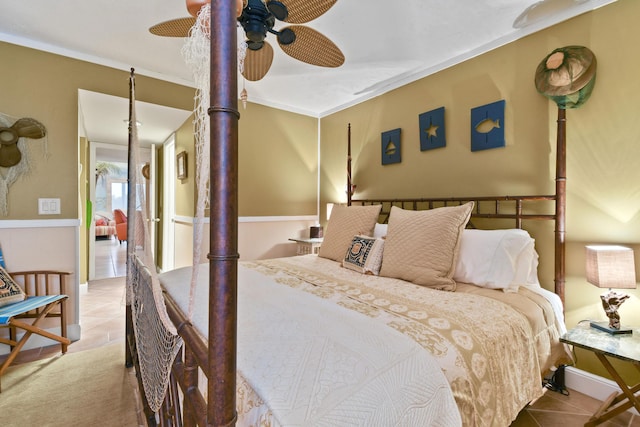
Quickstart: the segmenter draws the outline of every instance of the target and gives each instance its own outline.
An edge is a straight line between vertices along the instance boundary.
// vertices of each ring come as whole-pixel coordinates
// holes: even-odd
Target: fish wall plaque
[[[504,118],[505,100],[501,100],[496,102],[477,107],[471,109],[471,150],[472,152],[505,146],[504,129]]]

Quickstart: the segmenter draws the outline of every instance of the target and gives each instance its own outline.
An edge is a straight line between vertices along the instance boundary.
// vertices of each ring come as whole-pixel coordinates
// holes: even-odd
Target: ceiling
[[[614,0],[433,0],[339,0],[328,12],[307,24],[330,38],[344,53],[346,60],[340,68],[323,68],[305,64],[284,54],[270,33],[267,37],[275,51],[272,68],[262,80],[255,82],[239,82],[239,90],[245,85],[250,101],[316,117],[321,117],[418,79],[562,21],[610,3]],[[191,72],[184,63],[181,52],[185,39],[159,37],[149,33],[148,28],[163,21],[188,16],[184,0],[31,0],[10,2],[0,15],[0,40],[88,61],[128,71],[133,67],[136,73],[193,87]],[[91,141],[126,143],[126,120],[128,116],[128,100],[82,91],[79,97],[82,118],[87,136]],[[174,129],[167,129],[182,118],[181,125],[190,112],[136,103],[140,138],[147,138],[150,143],[162,143]],[[275,28],[284,26],[277,22]]]

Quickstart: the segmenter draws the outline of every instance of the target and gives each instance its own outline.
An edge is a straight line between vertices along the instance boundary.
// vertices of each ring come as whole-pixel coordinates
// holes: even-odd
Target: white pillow
[[[459,253],[453,279],[458,282],[465,282],[492,289],[502,289],[506,291],[517,291],[520,285],[539,285],[537,274],[538,256],[534,246],[535,242],[525,230],[518,229],[498,230],[487,230],[465,229],[462,234]]]
[[[388,224],[384,224],[376,223],[374,228],[373,237],[378,238],[385,238],[387,234],[387,232]]]

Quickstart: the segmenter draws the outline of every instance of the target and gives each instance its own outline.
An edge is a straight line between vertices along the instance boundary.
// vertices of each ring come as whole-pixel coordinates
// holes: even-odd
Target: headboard
[[[522,228],[522,220],[554,220],[554,292],[558,294],[564,306],[565,282],[565,220],[566,198],[566,110],[558,108],[558,117],[555,189],[556,195],[496,196],[404,199],[353,199],[351,144],[351,125],[348,123],[347,176],[347,205],[362,205],[381,204],[380,223],[387,223],[392,206],[410,210],[420,210],[433,209],[438,207],[455,206],[471,201],[476,202],[470,219],[473,227],[473,218],[503,219],[516,221],[511,227]]]

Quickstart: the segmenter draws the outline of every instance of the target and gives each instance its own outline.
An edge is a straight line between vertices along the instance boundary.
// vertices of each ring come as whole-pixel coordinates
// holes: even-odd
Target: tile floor
[[[96,240],[95,245],[95,277],[98,279],[126,276],[126,253],[127,243],[120,243],[114,236],[110,239]]]
[[[565,396],[559,393],[547,390],[543,396],[522,411],[510,427],[574,427],[583,426],[600,406],[601,402],[574,390],[569,390],[569,396]],[[633,415],[628,411],[599,425],[605,427],[640,427],[640,417]]]
[[[124,264],[126,249],[126,245],[112,240],[96,242],[96,273],[100,267],[102,279],[91,281],[88,286],[88,292],[80,299],[80,317],[82,328],[82,339],[69,345],[68,352],[76,352],[98,347],[117,342],[124,344],[125,327],[124,278],[125,270]],[[599,406],[600,402],[581,393],[571,390],[569,396],[547,390],[545,394],[522,411],[510,427],[566,427],[583,426]],[[59,345],[23,351],[14,364],[27,362],[53,356],[59,352]],[[607,427],[640,427],[640,418],[627,412],[601,425]]]

